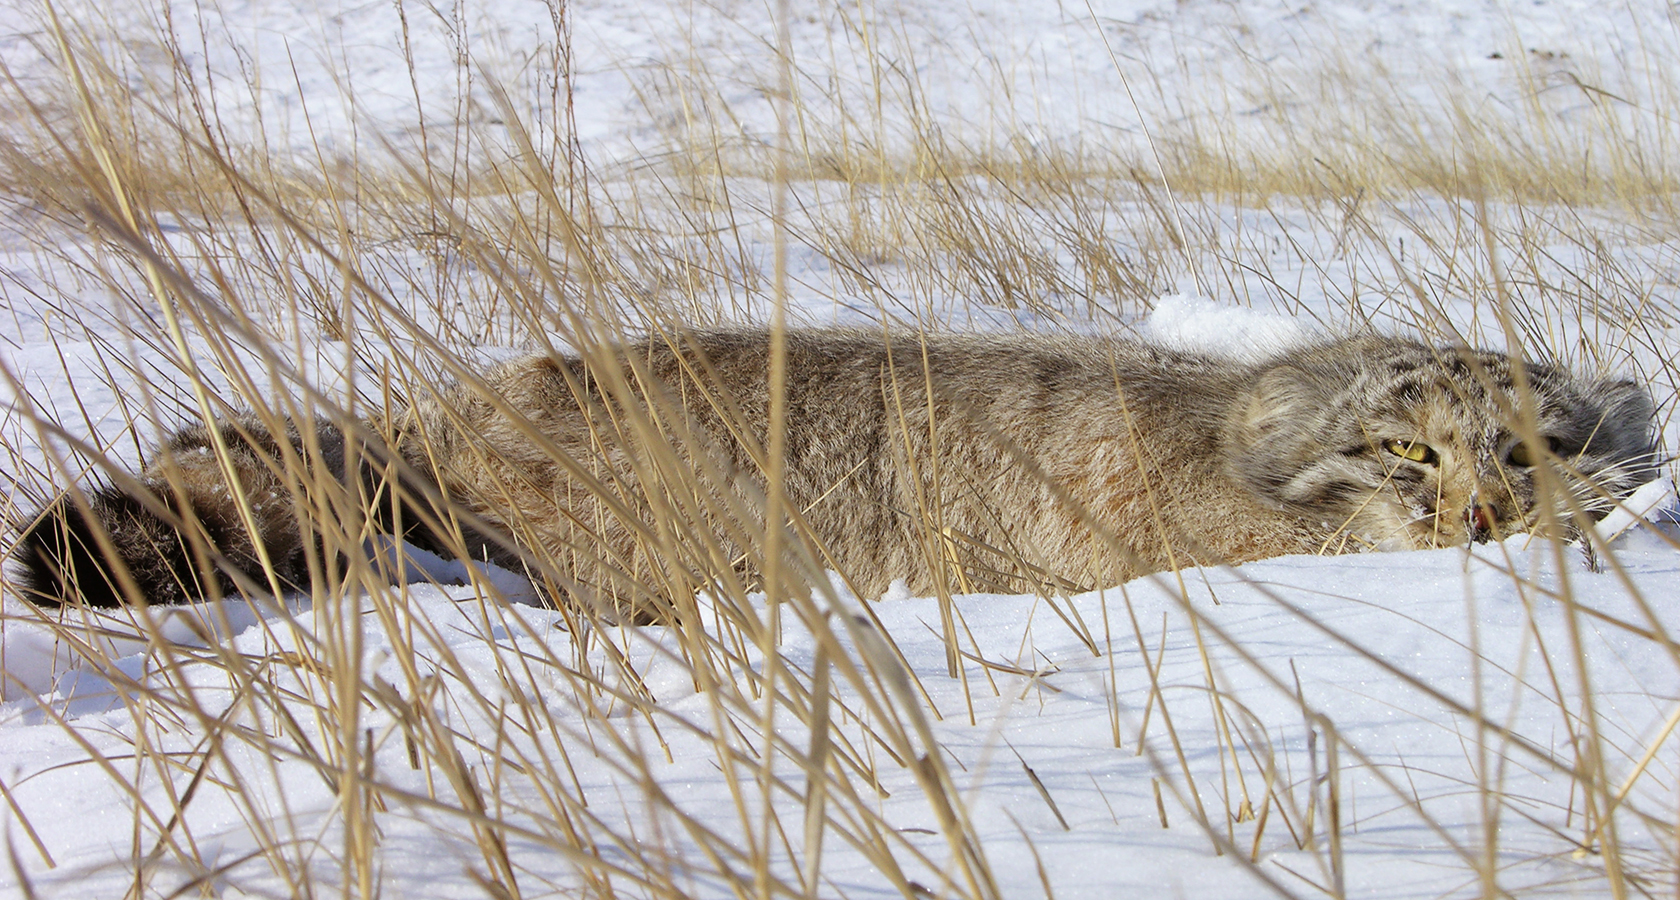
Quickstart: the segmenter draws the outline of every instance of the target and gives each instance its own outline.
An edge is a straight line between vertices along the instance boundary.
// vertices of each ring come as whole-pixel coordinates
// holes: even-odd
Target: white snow
[[[1246,362],[1260,362],[1310,341],[1313,335],[1299,320],[1246,307],[1222,304],[1193,295],[1176,294],[1157,298],[1147,322],[1149,339],[1176,349],[1202,352]]]
[[[1677,507],[1671,473],[1626,500],[1597,530],[1613,548],[1591,568],[1579,547],[1517,537],[1480,548],[1280,559],[1158,576],[1071,598],[976,595],[954,597],[958,676],[949,676],[941,604],[897,586],[879,600],[836,594],[782,605],[773,655],[749,639],[715,637],[712,659],[686,659],[678,636],[658,627],[569,632],[563,614],[535,606],[524,576],[384,542],[368,547],[395,575],[391,596],[213,603],[53,622],[8,592],[0,618],[0,893],[21,896],[188,896],[357,895],[364,874],[383,897],[492,897],[487,880],[516,881],[521,896],[739,896],[754,891],[756,852],[776,894],[845,897],[981,896],[958,863],[982,859],[1000,897],[1441,897],[1674,894],[1676,875]],[[1325,3],[1194,0],[865,2],[791,6],[797,96],[812,133],[900,151],[929,122],[952,144],[1020,153],[1142,154],[1204,128],[1258,151],[1335,153],[1339,134],[1396,135],[1406,124],[1315,116],[1320,108],[1447,111],[1594,145],[1614,122],[1672,148],[1680,32],[1666,6],[1563,0]],[[155,67],[163,27],[230,139],[325,163],[506,151],[516,116],[549,140],[573,140],[610,191],[663,164],[707,127],[744,157],[774,138],[774,4],[677,0],[115,3],[63,0],[53,5],[147,99],[179,97]],[[1170,345],[1254,360],[1360,319],[1503,347],[1509,336],[1477,275],[1414,263],[1436,241],[1462,241],[1466,260],[1487,252],[1459,201],[1418,197],[1369,214],[1372,233],[1352,233],[1307,203],[1181,198],[1187,225],[1218,248],[1184,260],[1201,271],[1148,311],[1048,297],[1038,306],[904,284],[886,256],[869,284],[810,248],[789,248],[794,315],[817,323],[888,314],[961,327],[1132,328]],[[141,343],[118,274],[78,270],[40,242],[87,240],[9,199],[0,213],[0,422],[14,518],[40,500],[72,443],[130,468],[156,435],[126,433],[124,407],[146,422],[182,422],[194,406],[161,347]],[[1556,237],[1541,255],[1504,258],[1512,283],[1540,293],[1523,328],[1584,372],[1634,374],[1652,384],[1669,449],[1680,445],[1673,414],[1680,327],[1670,317],[1680,243],[1654,212],[1493,205],[1486,215],[1540,233],[1586,223],[1602,246]],[[332,335],[284,324],[273,347],[246,348],[250,371],[206,374],[219,396],[289,394],[298,380],[353,399],[370,364]],[[820,856],[807,839],[807,779],[793,759],[817,746],[794,706],[819,671],[832,673],[834,778]],[[53,50],[42,4],[1,0],[0,57],[24,86],[47,82]],[[488,357],[502,354],[492,316],[432,310],[416,320]],[[748,179],[733,185],[750,255],[768,259],[768,187]],[[425,280],[430,256],[392,251],[381,278]],[[353,866],[352,809],[372,824],[374,873]],[[945,778],[975,846],[954,848],[936,780]],[[1042,223],[1021,240],[1069,271],[1078,268]],[[356,754],[377,798],[322,761]],[[759,677],[801,685],[781,707],[762,702]],[[801,214],[820,219],[841,189],[816,183]],[[1107,224],[1119,235],[1152,208],[1134,202]],[[1586,312],[1562,301],[1587,294],[1627,301]],[[342,275],[307,252],[300,269]],[[74,302],[86,329],[54,307]]]

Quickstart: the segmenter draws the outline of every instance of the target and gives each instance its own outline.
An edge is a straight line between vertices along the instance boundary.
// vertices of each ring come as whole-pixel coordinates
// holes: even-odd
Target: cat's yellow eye
[[[1387,452],[1411,461],[1431,465],[1436,462],[1437,456],[1434,449],[1423,443],[1414,441],[1388,440],[1382,446]]]

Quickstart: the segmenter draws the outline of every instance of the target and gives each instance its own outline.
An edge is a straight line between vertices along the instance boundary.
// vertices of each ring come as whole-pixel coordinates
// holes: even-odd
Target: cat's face
[[[1654,476],[1653,406],[1647,393],[1631,382],[1580,379],[1559,368],[1535,363],[1518,368],[1503,354],[1440,349],[1388,338],[1342,342],[1292,353],[1259,371],[1253,391],[1234,410],[1226,447],[1226,470],[1266,502],[1317,520],[1354,543],[1325,549],[1442,547],[1537,530],[1550,523],[1565,533],[1578,517],[1599,518],[1635,487]]]

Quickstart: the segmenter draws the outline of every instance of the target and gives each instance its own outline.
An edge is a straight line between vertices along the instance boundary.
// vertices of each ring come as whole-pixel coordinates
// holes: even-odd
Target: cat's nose
[[[1494,518],[1489,508],[1481,503],[1474,503],[1466,512],[1466,524],[1470,539],[1477,543],[1485,543],[1491,538]]]

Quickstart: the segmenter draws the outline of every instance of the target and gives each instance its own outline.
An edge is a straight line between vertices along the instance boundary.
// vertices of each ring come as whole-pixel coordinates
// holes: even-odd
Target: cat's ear
[[[1302,435],[1301,423],[1315,419],[1311,411],[1322,406],[1323,394],[1314,378],[1306,371],[1294,365],[1280,364],[1264,370],[1233,410],[1232,435],[1236,446],[1246,453],[1269,458],[1291,457]]]
[[[1323,388],[1310,372],[1291,364],[1276,364],[1256,374],[1251,386],[1234,401],[1227,424],[1225,463],[1231,476],[1261,497],[1284,503],[1298,492],[1297,481],[1315,456],[1315,434],[1320,430],[1312,424],[1320,421],[1326,403]]]
[[[1648,391],[1636,382],[1629,380],[1606,379],[1591,384],[1589,397],[1600,412],[1601,420],[1595,424],[1594,434],[1588,447],[1589,452],[1626,459],[1652,454],[1655,450],[1654,405]]]

